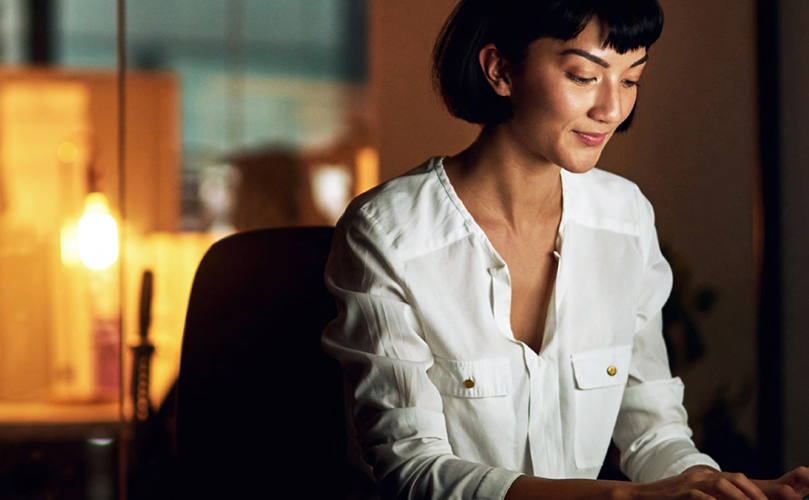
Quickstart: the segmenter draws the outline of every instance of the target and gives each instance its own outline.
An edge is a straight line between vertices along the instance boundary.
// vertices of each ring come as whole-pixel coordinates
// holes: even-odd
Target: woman
[[[324,331],[324,347],[342,363],[349,388],[348,400],[363,461],[373,470],[383,496],[402,498],[654,498],[755,498],[795,498],[809,491],[809,471],[802,468],[774,482],[753,482],[742,476],[719,472],[717,463],[694,448],[682,403],[682,383],[669,373],[661,330],[661,308],[671,288],[671,272],[658,247],[651,206],[633,183],[593,168],[613,133],[628,128],[648,50],[660,34],[663,16],[656,0],[463,0],[451,15],[436,45],[434,68],[447,107],[457,117],[483,126],[478,139],[454,158],[435,158],[353,201],[338,225],[327,271],[327,283],[339,302],[340,316]],[[622,453],[622,470],[637,483],[595,481],[612,436]]]

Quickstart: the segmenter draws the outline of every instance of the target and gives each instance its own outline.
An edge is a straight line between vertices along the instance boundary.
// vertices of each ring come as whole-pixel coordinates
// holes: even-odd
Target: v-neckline
[[[505,273],[505,279],[509,286],[508,307],[508,333],[511,339],[524,345],[537,355],[541,355],[544,351],[555,328],[558,310],[559,296],[558,292],[561,273],[561,249],[570,209],[569,182],[568,175],[573,175],[561,168],[560,175],[562,187],[562,211],[556,237],[554,255],[557,259],[555,277],[548,303],[548,309],[545,315],[545,323],[542,330],[543,334],[539,353],[526,343],[516,339],[510,321],[512,301],[512,290],[510,273],[506,262],[497,251],[488,236],[474,219],[455,190],[447,174],[443,163],[446,157],[435,157],[433,161],[433,169],[442,185],[449,199],[463,218],[470,231],[477,237],[496,264],[493,268],[488,269],[493,277],[497,274]],[[496,269],[500,272],[498,273],[491,272]]]

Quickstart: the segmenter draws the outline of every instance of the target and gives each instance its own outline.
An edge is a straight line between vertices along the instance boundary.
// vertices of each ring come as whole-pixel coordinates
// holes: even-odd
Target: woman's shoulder
[[[434,171],[440,158],[431,158],[425,162],[405,173],[378,185],[354,198],[346,210],[346,214],[363,212],[376,215],[385,213],[391,210],[397,211],[413,206],[415,199],[414,194],[430,189],[437,179]]]
[[[404,252],[403,258],[422,251],[429,242],[430,247],[444,240],[456,239],[467,230],[464,220],[448,192],[440,157],[433,157],[415,168],[376,187],[358,196],[351,202],[338,223],[338,230],[354,227],[378,239],[377,243],[390,247],[395,247]]]
[[[623,232],[636,233],[646,217],[653,217],[651,204],[641,191],[637,184],[621,176],[595,167],[584,174],[575,174],[563,171],[563,181],[565,185],[565,210],[569,211],[569,216],[573,219],[591,226],[617,229]]]

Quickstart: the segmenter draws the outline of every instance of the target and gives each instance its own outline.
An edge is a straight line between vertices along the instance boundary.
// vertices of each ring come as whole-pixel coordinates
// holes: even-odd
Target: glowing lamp
[[[78,226],[79,254],[82,263],[91,270],[101,271],[110,267],[118,259],[118,234],[116,222],[110,213],[109,206],[105,196],[97,191],[89,194],[85,200],[84,214],[79,221]]]

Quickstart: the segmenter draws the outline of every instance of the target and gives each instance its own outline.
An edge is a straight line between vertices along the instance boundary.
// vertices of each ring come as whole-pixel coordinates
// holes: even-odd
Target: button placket
[[[511,290],[510,279],[507,268],[504,264],[503,266],[495,267],[489,269],[489,273],[492,281],[492,310],[495,322],[502,335],[513,338],[510,323],[511,297]]]

